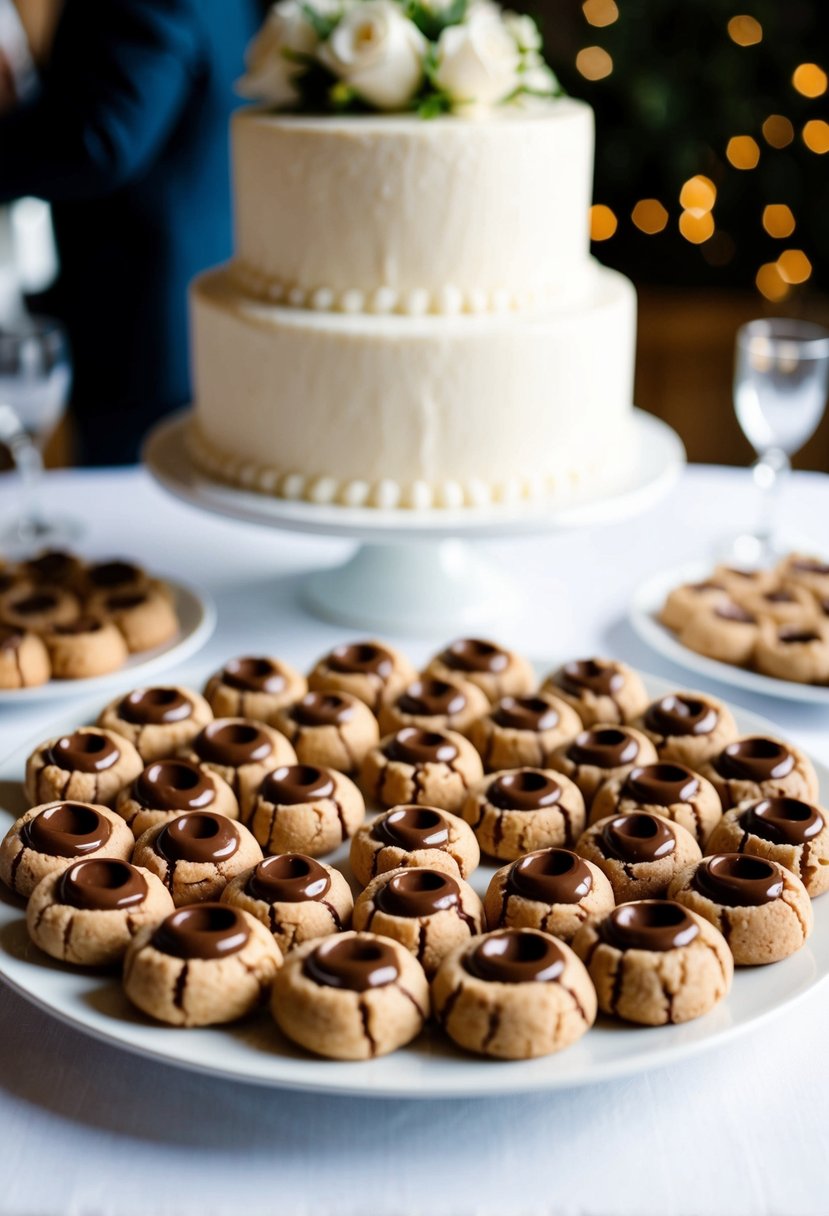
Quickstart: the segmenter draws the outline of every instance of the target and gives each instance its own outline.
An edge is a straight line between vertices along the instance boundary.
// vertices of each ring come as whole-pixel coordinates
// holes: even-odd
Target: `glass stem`
[[[36,540],[46,529],[40,505],[40,492],[42,483],[43,461],[41,453],[35,442],[24,432],[12,443],[12,450],[16,466],[20,476],[20,505],[19,530],[22,541]]]
[[[780,491],[791,468],[790,460],[785,452],[779,448],[771,448],[761,454],[752,469],[754,481],[760,493],[756,535],[764,554],[771,555],[774,550],[774,527]]]

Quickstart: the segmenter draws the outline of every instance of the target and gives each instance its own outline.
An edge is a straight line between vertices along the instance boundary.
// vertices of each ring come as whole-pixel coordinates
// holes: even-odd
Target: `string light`
[[[763,32],[761,24],[752,16],[743,14],[731,18],[727,26],[728,34],[737,45],[744,47],[755,45],[763,40]]]
[[[812,63],[799,64],[792,76],[792,82],[796,90],[804,96],[810,98],[817,98],[826,92],[829,85],[829,79],[826,72],[816,64]]]
[[[692,244],[702,244],[713,236],[715,228],[714,219],[710,212],[695,208],[684,210],[679,218],[678,224],[681,235]]]
[[[751,136],[741,135],[731,137],[728,142],[726,153],[727,158],[733,167],[742,170],[750,170],[756,167],[760,158],[760,147]]]
[[[611,208],[603,204],[596,204],[591,207],[589,212],[591,240],[596,241],[602,241],[611,238],[616,232],[618,225],[617,217]]]
[[[579,72],[587,79],[593,81],[604,79],[613,72],[613,60],[609,53],[603,48],[599,46],[591,46],[581,49],[576,58],[576,66]]]
[[[716,200],[716,187],[710,179],[701,175],[696,175],[684,183],[680,192],[679,200],[683,208],[694,211],[698,210],[705,212],[712,209]]]
[[[780,239],[789,237],[794,231],[796,224],[795,217],[787,204],[769,204],[763,209],[762,223],[766,232],[774,238]]]
[[[767,143],[774,148],[782,148],[791,143],[794,138],[794,128],[791,122],[787,117],[777,114],[773,114],[768,116],[762,125],[762,133]]]
[[[812,273],[812,265],[809,259],[803,251],[798,249],[787,249],[777,258],[777,264],[781,278],[788,284],[800,284],[806,282]]]
[[[591,25],[595,27],[605,27],[614,23],[619,18],[619,10],[614,0],[584,0],[582,8],[585,19]]]
[[[777,263],[766,263],[758,269],[755,279],[756,287],[765,298],[773,302],[778,302],[786,298],[790,290],[789,286],[783,278]]]
[[[804,127],[802,133],[803,140],[807,147],[813,152],[821,155],[829,152],[829,123],[819,119],[808,120]]]
[[[632,222],[643,232],[650,235],[656,234],[664,230],[667,225],[669,217],[668,212],[660,200],[652,198],[638,200],[631,213]]]

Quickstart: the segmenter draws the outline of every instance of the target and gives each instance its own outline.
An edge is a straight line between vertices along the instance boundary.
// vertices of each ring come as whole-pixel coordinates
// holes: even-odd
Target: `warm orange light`
[[[794,216],[788,205],[782,204],[769,204],[764,208],[762,218],[763,227],[769,235],[775,238],[785,238],[791,235],[795,229],[796,223]]]
[[[613,61],[611,56],[604,48],[597,46],[591,46],[581,49],[576,58],[576,66],[580,73],[587,79],[593,81],[604,79],[613,72]]]
[[[823,120],[814,119],[808,121],[804,126],[802,133],[803,141],[812,152],[822,154],[829,152],[829,123]]]
[[[727,26],[728,34],[735,43],[743,47],[757,44],[762,40],[763,32],[761,24],[752,16],[743,14],[731,18]]]
[[[794,129],[790,120],[783,115],[773,114],[767,117],[762,126],[762,133],[767,143],[774,148],[782,148],[791,143],[794,137]]]
[[[631,216],[634,224],[642,231],[647,234],[655,234],[663,231],[667,224],[669,216],[667,210],[659,200],[654,198],[640,199],[634,207]]]
[[[778,302],[786,298],[789,292],[789,287],[782,277],[779,268],[776,263],[766,263],[758,269],[755,279],[756,287],[763,296],[770,301]]]
[[[803,251],[798,249],[790,249],[785,251],[778,257],[777,264],[780,275],[787,284],[800,284],[807,281],[812,272],[812,265],[809,259]]]
[[[710,239],[714,234],[715,226],[713,217],[709,211],[703,211],[699,209],[682,211],[678,221],[680,233],[685,239],[694,244],[701,244]]]
[[[727,159],[736,168],[742,170],[751,170],[757,166],[760,156],[760,148],[756,141],[749,135],[734,136],[729,140],[726,150]]]
[[[615,214],[610,207],[603,204],[595,204],[590,209],[590,232],[592,241],[602,241],[611,238],[617,230],[618,222]]]
[[[808,98],[817,98],[826,92],[829,85],[829,79],[826,72],[815,63],[804,63],[797,67],[792,76],[792,83],[797,91]]]
[[[701,175],[696,175],[684,183],[679,196],[680,203],[684,208],[692,210],[710,211],[713,207],[716,200],[716,187],[710,179]]]
[[[614,0],[584,0],[582,7],[584,17],[590,25],[597,27],[605,27],[614,23],[619,18],[619,10]]]

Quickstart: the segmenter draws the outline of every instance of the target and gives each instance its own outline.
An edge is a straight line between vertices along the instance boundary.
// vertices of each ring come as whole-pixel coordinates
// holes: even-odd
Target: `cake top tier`
[[[556,78],[544,61],[540,32],[531,17],[500,9],[492,0],[277,0],[247,53],[247,71],[239,86],[245,96],[274,107],[312,113],[414,112],[423,118],[514,103],[531,96],[552,97],[560,91]]]

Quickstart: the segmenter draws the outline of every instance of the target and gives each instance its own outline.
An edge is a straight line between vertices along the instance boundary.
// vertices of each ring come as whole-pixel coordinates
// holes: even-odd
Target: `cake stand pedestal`
[[[302,602],[312,613],[339,624],[380,633],[441,634],[454,630],[466,632],[483,625],[494,625],[510,616],[519,603],[518,590],[493,560],[481,551],[474,541],[533,535],[613,523],[648,509],[673,486],[685,461],[684,448],[673,430],[655,417],[634,410],[635,457],[623,483],[607,496],[558,507],[551,503],[419,511],[358,508],[284,500],[225,485],[206,476],[193,464],[185,441],[188,415],[178,415],[156,426],[145,444],[144,459],[149,470],[163,488],[196,508],[267,528],[349,538],[358,542],[357,550],[343,565],[314,572],[304,581]]]

